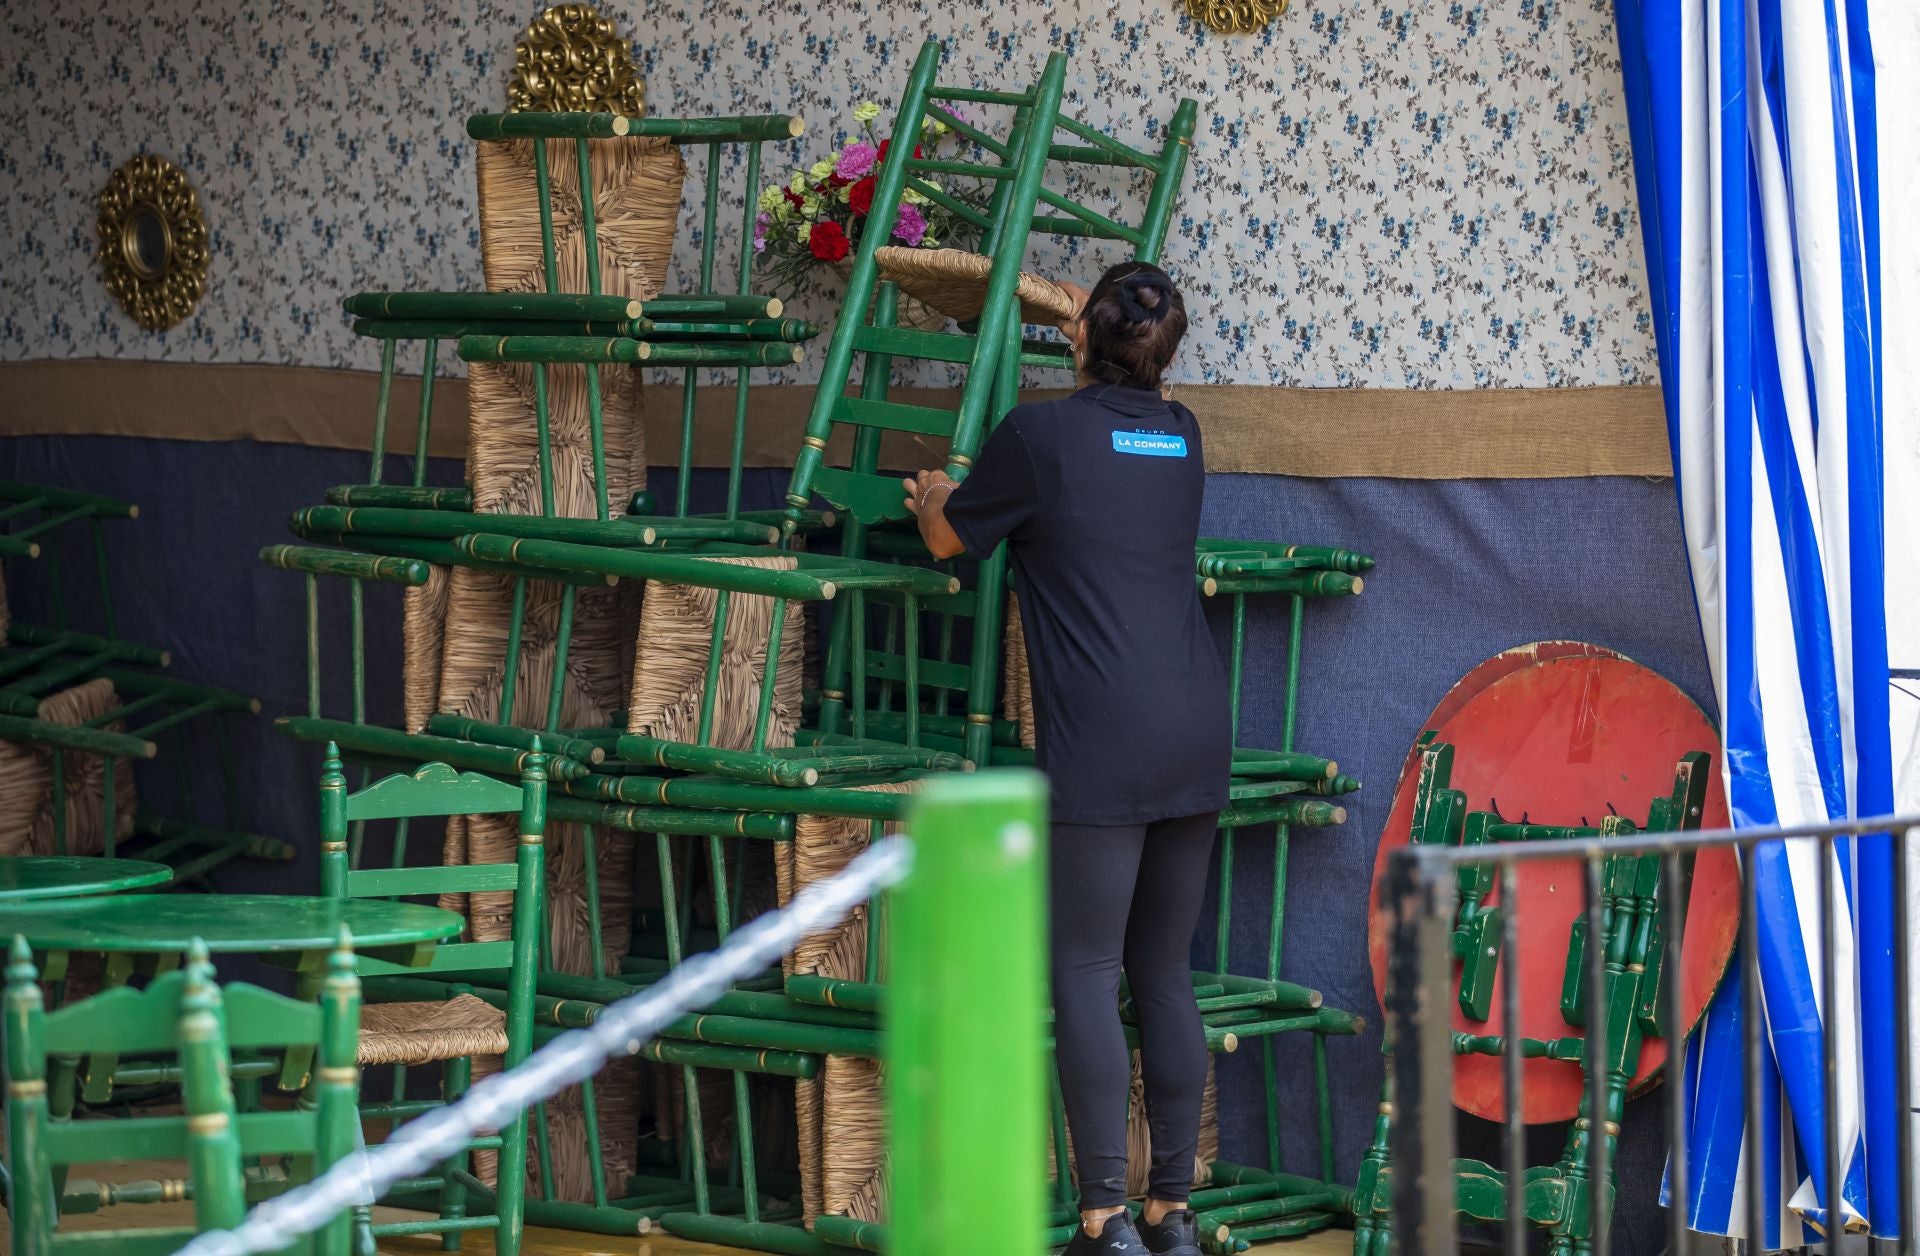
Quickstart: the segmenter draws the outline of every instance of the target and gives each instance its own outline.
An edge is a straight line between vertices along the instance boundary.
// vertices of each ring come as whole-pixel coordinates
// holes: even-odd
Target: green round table
[[[465,923],[461,916],[445,909],[384,900],[297,896],[206,894],[126,894],[41,902],[0,902],[0,946],[19,936],[45,958],[39,975],[48,982],[64,979],[71,952],[105,954],[105,984],[122,985],[134,971],[169,971],[198,939],[213,953],[258,955],[295,973],[296,997],[317,998],[330,954],[343,926],[349,931],[356,954],[414,968],[426,965],[437,942],[458,935]],[[110,1098],[117,1058],[108,1047],[89,1059],[83,1096],[95,1104]],[[283,1067],[283,1082],[292,1086],[310,1061],[305,1053],[291,1052]]]
[[[297,896],[213,894],[134,894],[43,903],[0,903],[0,940],[23,936],[35,951],[183,955],[197,938],[212,952],[272,955],[323,953],[332,948],[343,925],[350,931],[356,953],[370,953],[428,946],[458,934],[465,923],[460,915],[441,908],[382,900]]]
[[[0,856],[0,904],[6,904],[107,894],[167,884],[174,873],[167,865],[146,861],[80,856]]]

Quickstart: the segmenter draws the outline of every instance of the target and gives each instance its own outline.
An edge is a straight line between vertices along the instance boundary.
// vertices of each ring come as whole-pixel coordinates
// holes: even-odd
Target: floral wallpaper
[[[768,147],[766,183],[811,164],[854,129],[853,106],[869,98],[890,109],[925,35],[948,41],[943,83],[1027,85],[1052,48],[1068,53],[1069,111],[1123,138],[1146,145],[1184,94],[1201,106],[1190,172],[1164,259],[1185,288],[1193,329],[1180,365],[1185,382],[1436,388],[1652,383],[1656,378],[1610,0],[1300,0],[1260,37],[1225,37],[1195,26],[1172,0],[849,0],[606,0],[602,5],[634,38],[654,114],[800,112],[810,128],[798,143]],[[472,150],[464,116],[504,104],[514,38],[539,5],[482,0],[0,0],[0,358],[108,356],[370,367],[376,354],[350,334],[337,300],[357,288],[477,286],[480,272]],[[214,268],[199,313],[166,334],[143,334],[107,298],[94,263],[93,200],[114,166],[140,150],[166,155],[190,172],[210,219]],[[1035,269],[1086,280],[1115,255],[1109,247],[1046,241],[1029,255]],[[690,285],[704,154],[691,156],[678,281]],[[737,256],[742,170],[736,158],[725,169],[723,258]],[[1119,204],[1127,189],[1097,168],[1072,186],[1095,206]],[[795,301],[796,313],[831,316],[831,295],[822,291]]]

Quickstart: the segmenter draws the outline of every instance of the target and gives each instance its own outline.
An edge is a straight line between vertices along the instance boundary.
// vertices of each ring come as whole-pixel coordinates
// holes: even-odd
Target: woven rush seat
[[[0,742],[0,855],[101,854],[105,849],[104,757],[68,752],[64,757],[65,850],[56,841],[56,801],[53,794],[53,749],[25,743]],[[80,727],[102,718],[122,705],[110,680],[99,677],[49,695],[39,702],[38,717],[50,723]],[[131,763],[117,758],[114,771],[115,840],[125,841],[132,836],[138,800]],[[107,732],[125,732],[125,721],[115,720],[99,725]]]
[[[475,996],[465,993],[446,1001],[364,1005],[357,1059],[361,1066],[396,1064],[419,1064],[474,1056],[503,1055],[508,1046],[505,1012]]]
[[[884,245],[876,253],[881,278],[895,282],[903,293],[961,322],[978,317],[984,307],[993,258],[959,249],[923,249]],[[1026,324],[1060,326],[1073,319],[1077,309],[1074,298],[1056,282],[1022,270],[1015,289],[1021,305],[1021,321]]]
[[[642,597],[628,705],[628,731],[690,743],[698,741],[719,598],[715,589],[648,580]],[[715,695],[711,701],[710,745],[741,751],[753,745],[760,692],[765,674],[775,598],[754,594],[735,594],[730,596]],[[804,643],[807,619],[804,603],[789,601],[779,647],[766,745],[772,750],[790,747],[802,714]],[[792,554],[713,558],[713,562],[775,570],[792,570],[799,564]]]

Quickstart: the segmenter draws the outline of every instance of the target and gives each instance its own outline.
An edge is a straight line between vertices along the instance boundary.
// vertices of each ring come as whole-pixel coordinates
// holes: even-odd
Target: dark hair
[[[1133,261],[1115,265],[1105,272],[1091,292],[1082,315],[1084,327],[1083,369],[1088,376],[1106,384],[1157,391],[1188,326],[1182,297],[1167,274],[1152,263]]]

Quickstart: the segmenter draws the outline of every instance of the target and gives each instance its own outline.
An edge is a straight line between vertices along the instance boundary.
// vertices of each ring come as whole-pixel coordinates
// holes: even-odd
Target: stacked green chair
[[[11,1250],[21,1256],[80,1251],[127,1256],[173,1252],[199,1231],[235,1227],[253,1200],[277,1193],[322,1171],[357,1148],[355,1045],[361,1004],[350,944],[345,938],[330,960],[321,1001],[290,999],[247,984],[218,985],[205,946],[195,946],[184,969],[158,976],[143,992],[121,987],[57,1010],[47,1011],[30,951],[16,940],[7,973],[5,1027]],[[110,1119],[73,1119],[72,1062],[105,1040],[179,1078],[183,1112]],[[263,1052],[318,1060],[299,1103],[287,1109],[257,1110],[235,1104],[234,1063],[242,1054]],[[59,1216],[102,1206],[191,1198],[194,1226],[63,1232]],[[185,1161],[188,1175],[177,1181],[111,1184],[67,1178],[68,1166],[151,1161]],[[344,1216],[290,1250],[323,1256],[345,1256],[349,1244]]]
[[[1664,984],[1679,979],[1677,964],[1669,965],[1661,913],[1661,856],[1628,854],[1604,857],[1599,878],[1603,937],[1590,937],[1585,917],[1574,920],[1559,1008],[1570,1030],[1585,1027],[1591,947],[1604,952],[1604,1040],[1569,1035],[1550,1039],[1455,1033],[1452,1044],[1455,1055],[1521,1056],[1556,1061],[1578,1070],[1583,1083],[1580,1106],[1558,1160],[1528,1169],[1522,1184],[1513,1183],[1505,1171],[1475,1159],[1455,1160],[1457,1214],[1484,1223],[1506,1220],[1510,1191],[1521,1189],[1527,1223],[1546,1233],[1548,1256],[1567,1256],[1592,1249],[1596,1232],[1608,1224],[1614,1188],[1611,1171],[1625,1101],[1647,1038],[1666,1036]],[[1464,793],[1450,787],[1453,747],[1428,735],[1422,753],[1411,837],[1417,842],[1490,847],[1503,842],[1631,837],[1634,833],[1697,830],[1711,779],[1709,755],[1692,751],[1679,760],[1670,796],[1652,800],[1644,827],[1612,814],[1597,827],[1513,823],[1492,812],[1468,812]],[[1503,951],[1504,906],[1485,902],[1496,885],[1492,862],[1460,867],[1453,950],[1460,963],[1459,1006],[1469,1021],[1486,1022]],[[1393,1171],[1390,1149],[1392,1094],[1389,1079],[1354,1194],[1355,1256],[1386,1256],[1393,1246],[1390,1218]],[[1596,1141],[1609,1181],[1590,1180]],[[1595,1082],[1605,1101],[1594,1108]]]
[[[0,557],[46,560],[53,623],[29,624],[10,618],[0,591],[0,733],[0,792],[9,825],[28,828],[33,814],[51,813],[51,833],[25,839],[38,854],[82,853],[97,835],[103,852],[172,864],[178,885],[198,884],[223,863],[240,856],[288,861],[295,853],[288,843],[242,830],[231,742],[230,717],[258,713],[259,701],[223,688],[189,682],[164,674],[171,660],[166,651],[119,637],[107,564],[109,521],[137,519],[138,507],[113,498],[45,485],[0,481]],[[163,743],[176,769],[186,816],[168,816],[132,807],[132,784],[125,761],[154,759]],[[94,596],[102,621],[99,633],[72,628],[57,551],[75,540],[79,532],[96,568]],[[192,763],[210,752],[220,762],[225,818],[221,826],[203,822],[193,794]],[[96,787],[100,796],[100,833],[71,832],[75,806]],[[50,769],[50,805],[43,803],[33,758],[44,754]]]
[[[308,579],[309,712],[281,726],[371,770],[408,772],[423,761],[510,779],[537,739],[547,758],[551,818],[585,823],[590,842],[654,835],[658,902],[636,910],[631,954],[613,970],[595,955],[591,973],[539,972],[535,1037],[586,1022],[690,952],[721,941],[749,909],[742,889],[770,842],[787,861],[801,826],[823,819],[873,834],[900,820],[912,782],[929,774],[1031,760],[1014,723],[999,715],[1007,559],[934,564],[911,529],[897,478],[881,473],[881,436],[892,431],[941,445],[949,474],[962,480],[987,432],[1016,402],[1023,369],[1073,372],[1066,342],[1025,336],[1016,312],[1024,258],[1036,234],[1118,242],[1143,261],[1161,257],[1198,109],[1183,100],[1159,126],[1151,153],[1118,141],[1063,114],[1066,59],[1055,53],[1029,89],[1006,91],[938,85],[939,46],[929,41],[914,64],[785,498],[782,511],[740,510],[741,448],[752,410],[747,371],[790,358],[802,332],[750,288],[748,204],[737,293],[714,291],[717,185],[710,160],[698,294],[631,303],[601,293],[590,265],[588,293],[561,292],[549,235],[545,294],[364,294],[349,301],[361,332],[382,339],[382,381],[393,380],[396,341],[452,339],[469,362],[530,361],[537,371],[579,362],[731,367],[740,373],[726,511],[694,516],[686,490],[692,443],[692,369],[683,396],[681,497],[668,514],[646,493],[620,504],[607,498],[598,393],[589,395],[598,496],[593,519],[559,518],[549,492],[538,516],[476,512],[471,492],[426,485],[430,398],[423,398],[411,484],[383,485],[377,454],[370,484],[338,486],[292,521],[302,545],[271,547],[264,558]],[[705,682],[689,734],[665,735],[562,726],[557,664],[542,718],[515,723],[512,679],[492,720],[434,716],[416,733],[366,723],[361,591],[366,581],[423,587],[436,565],[505,574],[516,589],[503,673],[515,677],[530,583],[562,585],[558,650],[564,664],[575,592],[626,579],[703,592],[713,605]],[[637,1172],[623,1197],[598,1185],[592,1205],[529,1204],[529,1216],[620,1233],[655,1222],[682,1235],[772,1250],[809,1252],[876,1242],[873,1225],[822,1217],[810,1235],[754,1142],[750,1076],[812,1081],[833,1060],[878,1059],[878,903],[868,907],[866,960],[845,973],[766,974],[669,1028],[647,1058],[678,1069],[685,1112],[662,1173]],[[945,333],[904,329],[880,253],[908,190],[943,204],[979,231],[988,279],[978,315]],[[1338,550],[1209,541],[1195,557],[1202,592],[1234,599],[1236,692],[1247,594],[1292,598],[1295,660],[1287,702],[1291,730],[1303,599],[1358,593],[1367,559]],[[1279,1032],[1313,1031],[1324,1075],[1324,1037],[1359,1025],[1278,976],[1283,878],[1276,878],[1272,958],[1263,977],[1196,973],[1217,1051]],[[1338,823],[1351,779],[1291,748],[1237,754],[1229,825]],[[757,183],[758,140],[793,134],[789,119],[737,119],[716,125],[561,114],[474,118],[469,133],[571,139],[653,134],[684,142],[749,142],[748,187]],[[1317,1182],[1222,1165],[1216,1203],[1247,1205],[1233,1223],[1322,1225],[1342,1201]],[[318,576],[346,576],[355,598],[352,718],[321,715]],[[727,626],[751,598],[768,612],[747,733],[732,742],[717,735],[719,679],[737,639]],[[803,609],[830,610],[818,683],[789,747],[774,722],[782,652]],[[695,1068],[731,1072],[735,1137],[723,1180],[710,1180]],[[892,367],[914,359],[963,368],[959,403],[949,411],[891,401]],[[1051,175],[1076,188],[1089,167],[1116,169],[1140,184],[1126,211],[1103,212],[1046,186]],[[965,161],[917,157],[913,140],[933,120],[970,145]],[[977,177],[995,189],[984,211],[946,194],[936,179]],[[545,403],[538,410],[541,474],[551,482]],[[1004,130],[962,115],[961,107],[1010,115]],[[359,867],[360,831],[349,824],[347,863]],[[552,222],[550,185],[539,184],[543,228]],[[840,432],[852,433],[844,462],[828,457]],[[1269,1065],[1269,1141],[1279,1138]],[[386,447],[385,385],[376,448]],[[603,923],[591,891],[594,937]]]
[[[437,947],[426,970],[365,957],[359,961],[369,1001],[358,1046],[358,1064],[395,1066],[394,1093],[388,1102],[362,1105],[362,1117],[400,1121],[458,1098],[470,1084],[474,1056],[499,1056],[507,1069],[522,1062],[531,1048],[546,872],[542,843],[546,820],[545,760],[536,737],[522,761],[517,785],[433,762],[349,793],[337,751],[330,746],[321,781],[321,860],[324,891],[341,898],[435,896],[443,894],[508,893],[513,895],[511,937],[506,941],[460,942]],[[406,1194],[432,1192],[436,1219],[372,1224],[370,1208],[358,1209],[354,1220],[366,1252],[377,1235],[441,1233],[455,1249],[461,1231],[492,1228],[496,1252],[511,1256],[519,1247],[525,1209],[526,1117],[522,1112],[506,1129],[473,1141],[444,1166],[437,1180],[409,1183]],[[510,812],[519,818],[517,857],[510,863],[356,870],[348,866],[349,830],[354,823]],[[408,1066],[443,1064],[443,1098],[438,1102],[407,1100],[403,1082]],[[489,1190],[470,1172],[469,1155],[478,1149],[497,1152],[497,1183]],[[491,1196],[487,1212],[468,1216],[469,1195]]]

